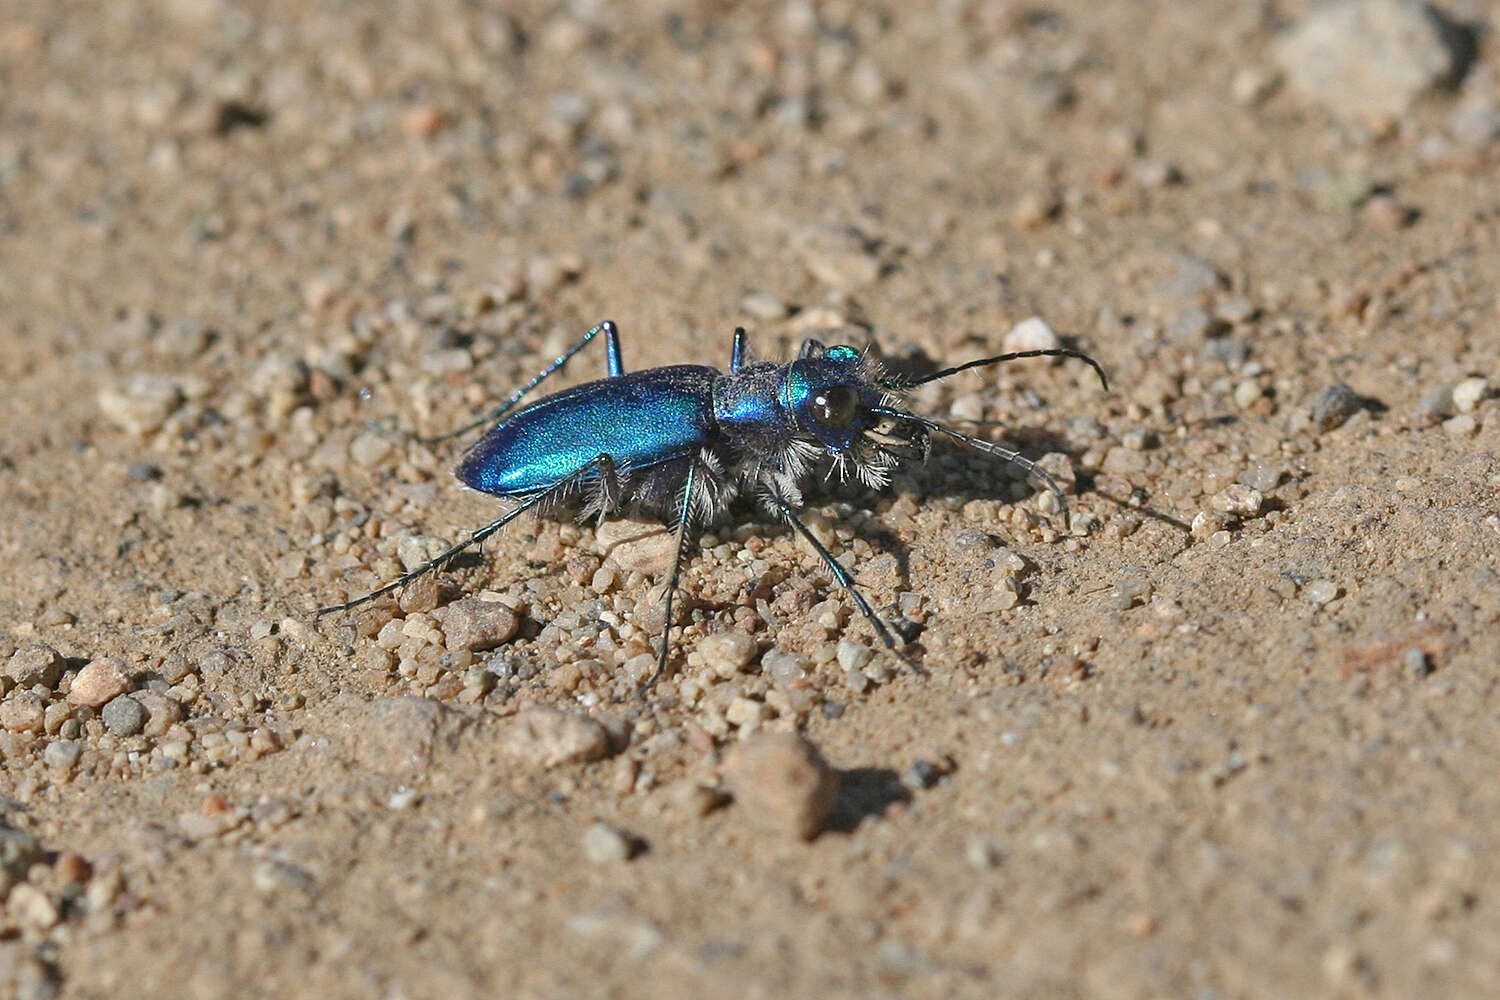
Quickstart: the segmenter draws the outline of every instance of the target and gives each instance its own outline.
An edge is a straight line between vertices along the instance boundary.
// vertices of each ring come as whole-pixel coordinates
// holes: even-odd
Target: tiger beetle
[[[1105,372],[1093,358],[1068,348],[1026,350],[970,361],[914,380],[895,375],[855,348],[807,339],[791,363],[751,362],[744,328],[734,330],[729,371],[684,364],[625,373],[616,324],[601,322],[487,415],[450,433],[420,440],[427,444],[447,440],[493,424],[464,454],[455,475],[467,487],[514,502],[500,517],[394,581],[357,599],[317,610],[318,615],[348,610],[387,594],[437,570],[529,510],[544,513],[566,508],[601,520],[628,507],[675,525],[676,549],[665,591],[663,635],[650,687],[664,674],[669,660],[672,604],[692,530],[720,518],[740,493],[751,493],[771,516],[784,520],[812,547],[888,649],[904,660],[891,631],[856,585],[854,577],[799,518],[804,486],[818,473],[881,489],[903,463],[926,460],[934,432],[1023,468],[1056,495],[1067,524],[1067,501],[1053,478],[1017,451],[967,435],[902,407],[909,391],[967,370],[1025,358],[1066,357],[1088,362],[1108,388]],[[602,333],[605,341],[608,377],[557,392],[512,413],[518,403]]]

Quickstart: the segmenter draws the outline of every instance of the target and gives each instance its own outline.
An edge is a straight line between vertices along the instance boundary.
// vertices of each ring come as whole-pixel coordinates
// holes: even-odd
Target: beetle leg
[[[433,436],[417,436],[416,440],[423,444],[433,444],[459,437],[487,424],[495,423],[514,408],[520,401],[552,374],[561,369],[591,341],[601,333],[605,334],[608,372],[611,379],[624,373],[618,329],[612,321],[606,320],[592,328],[576,343],[559,356],[526,384],[514,392],[501,404],[478,419],[453,431]]]
[[[846,590],[864,616],[869,621],[886,648],[914,670],[920,669],[897,649],[895,639],[889,629],[857,587],[854,577],[816,537],[799,517],[789,502],[777,492],[771,491],[768,498],[779,510],[789,523],[814,549],[831,572],[836,582]]]
[[[545,489],[528,497],[517,506],[486,526],[471,533],[468,538],[456,543],[437,556],[409,571],[390,583],[360,597],[340,604],[316,609],[315,617],[350,610],[397,590],[432,572],[439,570],[466,550],[483,542],[521,514],[537,506],[557,498],[596,468],[602,472],[615,468],[611,457],[602,453]]]
[[[690,460],[683,488],[677,528],[676,551],[670,575],[667,582],[664,598],[664,618],[661,647],[658,655],[657,670],[641,689],[642,694],[650,690],[665,673],[670,652],[670,634],[672,626],[672,603],[678,584],[687,538],[698,472],[698,459]]]

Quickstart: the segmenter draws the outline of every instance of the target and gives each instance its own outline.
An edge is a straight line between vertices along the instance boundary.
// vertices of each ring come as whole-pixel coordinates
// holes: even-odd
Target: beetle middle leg
[[[864,617],[868,620],[887,649],[909,666],[916,666],[898,650],[894,636],[857,586],[854,577],[816,537],[801,519],[788,501],[778,493],[771,491],[768,498],[788,522],[814,549],[826,565],[836,581],[850,596]]]
[[[601,453],[547,488],[523,499],[519,505],[484,527],[471,533],[467,539],[456,543],[437,556],[409,571],[390,583],[360,597],[343,603],[317,609],[315,617],[351,609],[391,593],[445,566],[464,551],[483,542],[524,512],[563,498],[569,490],[587,479],[590,475],[613,476],[615,464],[609,455]]]
[[[494,423],[510,411],[526,396],[550,376],[562,368],[602,332],[605,336],[608,376],[615,379],[624,373],[618,328],[613,321],[606,320],[592,328],[576,343],[555,359],[525,385],[511,394],[505,401],[478,419],[455,430],[434,436],[416,438],[418,442],[424,444],[437,443],[459,437],[487,424]]]

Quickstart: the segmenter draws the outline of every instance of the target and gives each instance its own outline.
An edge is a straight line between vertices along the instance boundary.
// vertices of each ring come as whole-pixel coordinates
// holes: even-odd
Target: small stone
[[[941,768],[929,761],[919,759],[911,764],[901,775],[901,783],[910,790],[921,790],[931,788],[941,779],[943,773]]]
[[[1045,320],[1038,316],[1032,316],[1017,323],[1008,331],[1002,341],[1002,348],[1006,353],[1033,350],[1052,350],[1061,347],[1060,338]]]
[[[1037,229],[1058,215],[1062,204],[1053,192],[1027,191],[1017,200],[1013,213],[1013,218],[1016,225],[1023,229]]]
[[[68,702],[73,705],[97,708],[129,690],[130,682],[123,659],[112,657],[92,661],[82,668],[74,678],[68,694]]]
[[[48,745],[43,752],[43,762],[49,768],[65,772],[71,771],[77,764],[83,749],[82,743],[71,740],[58,740]]]
[[[857,291],[874,284],[880,276],[880,261],[865,252],[820,248],[807,250],[804,255],[804,263],[809,273],[817,280],[831,288],[847,292]]]
[[[697,650],[708,669],[721,678],[728,679],[747,669],[754,660],[759,646],[754,639],[742,633],[726,632],[708,635],[698,641]]]
[[[1210,506],[1216,511],[1242,517],[1255,516],[1260,513],[1264,500],[1263,496],[1259,491],[1239,483],[1235,483],[1216,494],[1210,500]]]
[[[404,570],[408,572],[418,569],[443,552],[450,546],[446,540],[433,536],[413,534],[401,536],[397,542],[396,555]]]
[[[1307,584],[1302,595],[1313,605],[1321,607],[1336,599],[1342,592],[1340,587],[1332,581],[1325,579],[1318,579]]]
[[[447,607],[443,625],[443,633],[447,650],[491,651],[513,638],[519,626],[519,616],[504,603],[472,597],[457,601]]]
[[[787,308],[780,298],[768,292],[747,293],[740,301],[740,309],[753,318],[768,322],[774,322],[785,318],[788,314]]]
[[[592,718],[547,707],[531,707],[504,721],[500,744],[504,752],[536,770],[543,770],[566,764],[598,760],[609,752],[608,730]]]
[[[1433,666],[1425,651],[1419,647],[1410,647],[1403,652],[1402,657],[1403,666],[1410,675],[1417,679],[1422,679],[1433,673]]]
[[[755,736],[736,745],[728,754],[723,765],[723,773],[729,789],[748,820],[765,830],[810,840],[820,831],[834,801],[838,782],[837,775],[825,762],[815,746],[799,735],[788,733],[774,733]]]
[[[1472,415],[1466,414],[1460,414],[1443,422],[1442,427],[1445,432],[1455,437],[1465,437],[1473,435],[1478,429],[1478,423]]]
[[[1455,81],[1467,62],[1463,30],[1427,4],[1414,0],[1338,0],[1315,7],[1275,45],[1276,59],[1294,86],[1336,113],[1351,117],[1402,114],[1418,96]]]
[[[105,418],[122,430],[139,435],[144,435],[158,430],[181,405],[184,399],[182,389],[178,383],[168,378],[150,375],[137,375],[126,379],[114,386],[100,391],[97,402]]]
[[[87,882],[93,874],[93,867],[87,859],[73,851],[61,851],[55,861],[53,867],[53,874],[58,884],[64,886],[77,885]]]
[[[1117,610],[1125,610],[1145,604],[1150,598],[1154,589],[1149,579],[1142,575],[1131,574],[1120,578],[1110,589],[1110,601]]]
[[[1314,427],[1321,432],[1329,431],[1340,426],[1363,407],[1365,401],[1345,383],[1337,382],[1324,386],[1317,394],[1312,405],[1312,419]]]
[[[44,932],[55,926],[61,918],[58,908],[43,890],[27,882],[21,882],[12,889],[7,903],[10,911],[24,928],[33,932]]]
[[[1216,533],[1231,527],[1234,520],[1232,516],[1221,512],[1210,510],[1202,510],[1194,517],[1190,525],[1190,532],[1193,538],[1200,541],[1208,541]]]
[[[807,676],[808,660],[799,654],[786,652],[774,647],[762,657],[762,672],[771,678],[778,687],[787,687]]]
[[[1439,385],[1426,393],[1417,404],[1416,413],[1418,422],[1424,425],[1437,424],[1454,415],[1455,405],[1452,385]]]
[[[1260,104],[1272,96],[1282,83],[1283,76],[1280,70],[1272,66],[1260,65],[1242,66],[1231,79],[1231,95],[1235,102],[1244,106],[1252,106]]]
[[[869,646],[846,639],[840,639],[836,648],[836,658],[840,668],[846,671],[860,671],[868,664],[875,654]]]
[[[739,697],[732,700],[725,710],[726,721],[744,731],[752,731],[759,728],[767,717],[768,709],[764,703],[743,697]]]
[[[392,443],[389,438],[382,434],[371,431],[359,434],[349,443],[349,454],[352,461],[358,466],[369,468],[376,466],[392,452]]]
[[[169,729],[183,718],[183,709],[181,703],[165,694],[149,690],[143,690],[130,695],[142,708],[146,713],[146,720],[141,734],[150,737],[158,737],[164,735]]]
[[[1267,463],[1258,463],[1242,470],[1237,479],[1239,483],[1259,492],[1263,495],[1275,489],[1279,484],[1286,471],[1280,466]]]
[[[406,109],[401,116],[401,128],[404,134],[413,138],[427,139],[437,134],[443,127],[446,121],[446,116],[442,109],[427,105]]]
[[[673,533],[664,529],[660,524],[629,518],[620,518],[607,521],[596,529],[594,550],[597,555],[611,560],[621,569],[627,572],[641,572],[657,577],[669,570],[676,554],[676,540]]]
[[[1468,414],[1473,412],[1488,393],[1488,384],[1486,379],[1481,377],[1470,377],[1459,382],[1452,388],[1452,401],[1455,409],[1461,414]]]
[[[138,735],[143,729],[149,717],[145,708],[137,701],[129,695],[122,694],[107,703],[102,709],[101,716],[107,729],[117,736],[125,737]]]
[[[982,837],[973,837],[967,842],[965,850],[965,858],[970,867],[977,871],[987,871],[998,867],[1004,862],[1004,852],[991,841]]]
[[[627,861],[636,853],[637,843],[634,838],[619,829],[602,822],[594,822],[586,830],[582,839],[583,852],[589,862],[595,864],[611,864]]]
[[[57,687],[67,663],[56,650],[45,644],[31,644],[16,650],[6,662],[3,675],[13,680],[18,687],[31,687],[39,684],[51,690]]]
[[[46,702],[41,696],[30,690],[19,690],[0,703],[0,727],[11,732],[25,732],[38,733],[43,731]]]
[[[1236,404],[1240,409],[1249,409],[1263,398],[1264,393],[1259,383],[1254,379],[1244,379],[1237,383],[1233,392],[1233,397]]]

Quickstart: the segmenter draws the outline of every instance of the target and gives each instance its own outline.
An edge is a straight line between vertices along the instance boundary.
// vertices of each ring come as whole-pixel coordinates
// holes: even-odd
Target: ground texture
[[[1396,0],[1327,9],[1287,3],[780,3],[0,2],[0,887],[0,989],[21,997],[1085,996],[1105,998],[1500,995],[1500,695],[1500,398],[1500,209],[1495,6],[1470,1],[1434,15]],[[387,603],[315,620],[315,608],[371,589],[497,514],[449,476],[462,444],[413,441],[471,420],[605,317],[620,323],[628,367],[727,363],[730,330],[745,324],[761,357],[787,357],[806,336],[874,348],[910,374],[1056,337],[1097,357],[1112,376],[1106,392],[1081,363],[1021,363],[923,388],[912,405],[1041,460],[1070,489],[1071,531],[1052,500],[989,457],[943,445],[884,492],[836,489],[813,500],[808,518],[902,632],[920,674],[887,655],[804,543],[752,507],[711,528],[686,565],[672,675],[645,698],[669,539],[645,525],[519,520],[481,553]],[[833,776],[805,759],[733,759],[748,738],[793,731],[817,745]],[[591,347],[555,384],[597,377],[604,360]]]

